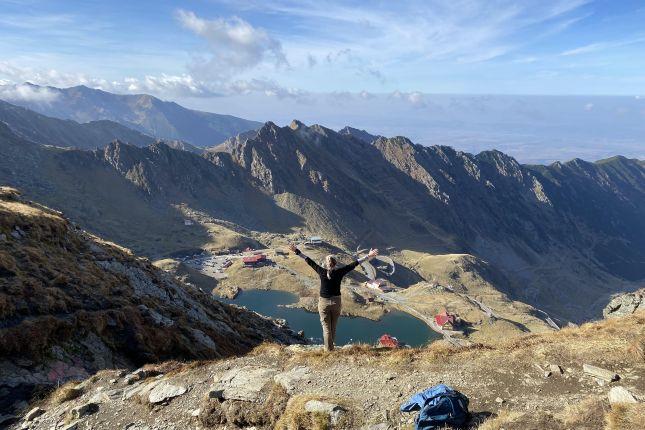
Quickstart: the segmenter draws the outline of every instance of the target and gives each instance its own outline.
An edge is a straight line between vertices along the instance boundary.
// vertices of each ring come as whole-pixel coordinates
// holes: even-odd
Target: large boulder
[[[641,289],[632,293],[626,293],[615,296],[603,310],[603,314],[604,318],[610,318],[624,316],[632,314],[640,308],[641,310],[645,305],[645,289]]]
[[[261,392],[267,383],[271,382],[278,371],[277,369],[252,366],[246,366],[239,368],[235,368],[229,371],[220,378],[218,382],[208,395],[212,398],[218,398],[224,400],[258,401]]]

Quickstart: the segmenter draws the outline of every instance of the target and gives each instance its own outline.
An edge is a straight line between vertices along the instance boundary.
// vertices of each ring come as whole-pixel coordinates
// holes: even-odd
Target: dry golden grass
[[[56,389],[48,398],[48,402],[54,405],[59,405],[61,404],[79,397],[83,394],[82,390],[76,388],[79,382],[77,381],[70,381]]]
[[[524,414],[517,412],[512,412],[504,410],[500,412],[497,416],[489,419],[482,423],[478,428],[478,430],[501,430],[510,424],[516,423]]]
[[[434,342],[426,347],[405,349],[381,349],[359,344],[347,348],[337,349],[330,353],[322,350],[304,351],[292,355],[288,358],[292,363],[314,366],[322,366],[333,362],[360,363],[368,362],[375,363],[388,367],[403,367],[413,364],[417,366],[431,365],[448,357],[464,362],[475,363],[485,360],[496,360],[501,355],[519,362],[538,359],[547,359],[564,363],[579,361],[583,358],[590,362],[601,358],[634,365],[643,364],[643,340],[645,333],[645,311],[641,311],[631,316],[585,324],[578,328],[569,328],[556,332],[526,335],[519,337],[500,341],[492,345],[474,344],[468,347],[458,348],[442,341]],[[261,346],[256,353],[263,353],[275,348],[275,354],[282,353],[282,349],[270,346]]]
[[[303,395],[294,397],[289,401],[286,408],[275,425],[274,430],[323,430],[332,429],[329,416],[323,413],[313,413],[305,411],[305,404],[311,400],[316,400],[325,401],[339,405],[346,410],[334,428],[339,429],[350,429],[357,428],[356,424],[353,420],[353,416],[351,412],[351,406],[345,401],[341,399],[334,399],[318,396]]]
[[[618,404],[612,405],[611,409],[605,416],[606,430],[638,430],[645,429],[645,403],[630,404]]]
[[[264,355],[277,356],[284,353],[284,346],[276,343],[267,342],[265,341],[254,348],[249,354],[250,355],[255,356]]]
[[[630,343],[627,349],[628,354],[636,358],[636,360],[640,360],[641,362],[645,362],[645,340],[641,338],[642,339],[637,339]]]
[[[561,421],[567,428],[584,429],[594,429],[602,427],[604,414],[609,409],[609,404],[604,397],[596,396],[587,398],[576,404],[568,405],[555,417]]]

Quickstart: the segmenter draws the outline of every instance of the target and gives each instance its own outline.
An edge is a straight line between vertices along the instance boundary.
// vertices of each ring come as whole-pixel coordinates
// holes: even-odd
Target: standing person
[[[309,266],[313,268],[318,274],[320,278],[320,288],[318,305],[318,309],[323,332],[324,346],[326,351],[332,351],[334,348],[334,344],[337,322],[341,312],[341,293],[340,289],[342,280],[345,275],[354,269],[361,263],[378,255],[378,249],[371,249],[367,255],[347,265],[338,268],[336,256],[330,255],[325,256],[325,268],[320,266],[310,258],[303,254],[295,245],[290,244],[290,250],[305,260]]]

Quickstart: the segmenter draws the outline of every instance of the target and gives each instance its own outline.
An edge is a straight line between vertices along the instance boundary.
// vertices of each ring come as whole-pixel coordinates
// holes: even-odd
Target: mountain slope
[[[24,140],[0,122],[0,182],[20,188],[31,198],[60,210],[92,232],[139,252],[156,255],[211,246],[243,248],[255,242],[225,227],[215,224],[184,226],[184,219],[205,214],[259,230],[281,230],[298,222],[296,216],[277,207],[270,197],[249,185],[244,173],[231,161],[229,154],[211,154],[206,158],[184,151],[173,149],[160,142],[145,148],[139,148],[119,142],[113,142],[101,150],[85,151],[46,147]]]
[[[228,115],[223,115],[187,109],[173,102],[166,102],[149,95],[121,95],[82,86],[68,88],[42,87],[34,86],[41,90],[45,89],[52,94],[52,100],[45,104],[26,100],[8,100],[11,102],[49,116],[64,119],[70,119],[83,123],[100,120],[110,120],[157,138],[184,141],[199,147],[211,146],[223,141],[227,138],[248,130],[257,128],[262,124]]]
[[[182,284],[166,273],[155,268],[148,260],[135,257],[123,249],[84,232],[57,212],[42,206],[19,199],[15,190],[0,188],[0,409],[8,412],[11,405],[29,396],[36,388],[51,386],[72,379],[83,378],[101,369],[118,367],[132,368],[156,361],[218,358],[246,352],[264,341],[300,342],[292,332],[257,314],[222,304],[196,288]]]
[[[46,116],[24,108],[0,100],[0,121],[8,125],[13,132],[26,139],[40,144],[83,149],[94,149],[103,146],[112,140],[119,140],[138,146],[148,146],[156,141],[151,137],[112,121],[104,120],[93,121],[81,124],[71,120],[63,120]]]

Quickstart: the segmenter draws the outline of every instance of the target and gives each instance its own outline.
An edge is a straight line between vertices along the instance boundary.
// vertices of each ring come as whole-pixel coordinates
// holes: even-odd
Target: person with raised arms
[[[373,258],[378,255],[378,249],[371,249],[367,255],[356,260],[351,263],[337,268],[337,260],[335,256],[327,254],[323,268],[310,258],[302,253],[295,245],[291,244],[289,247],[291,251],[305,260],[310,267],[316,271],[320,279],[320,287],[318,305],[318,310],[323,331],[324,347],[326,351],[333,351],[337,325],[342,308],[340,287],[343,277],[358,266],[362,262]]]

